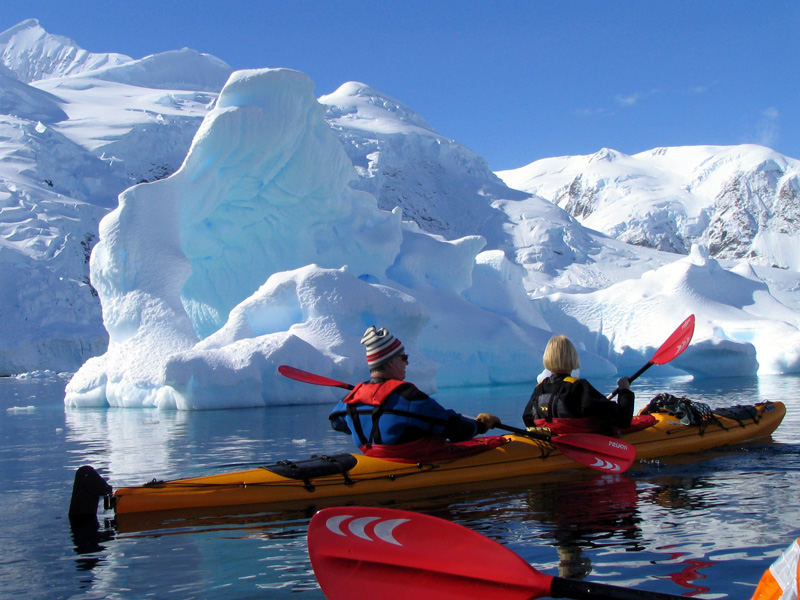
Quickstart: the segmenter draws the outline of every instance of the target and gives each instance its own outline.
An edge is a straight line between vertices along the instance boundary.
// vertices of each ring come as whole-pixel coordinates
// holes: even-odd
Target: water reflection
[[[574,480],[552,484],[528,491],[526,501],[532,516],[536,515],[541,522],[554,524],[552,534],[558,551],[560,576],[581,579],[591,572],[591,562],[584,551],[603,545],[603,541],[613,537],[624,542],[632,550],[642,549],[637,541],[640,536],[637,511],[637,492],[635,482],[626,476],[618,474],[600,474],[586,481]]]
[[[660,477],[654,485],[642,492],[642,500],[670,509],[682,509],[688,511],[697,511],[707,507],[707,500],[695,491],[709,486],[701,477],[684,476],[672,477]]]
[[[668,574],[670,580],[682,587],[691,590],[682,595],[692,597],[698,594],[703,594],[711,591],[708,586],[695,584],[695,581],[706,580],[706,575],[699,572],[702,568],[713,567],[717,562],[711,561],[688,558],[680,561],[678,565],[684,567],[679,571],[675,571]],[[667,560],[676,561],[683,558],[687,554],[673,545],[657,547],[656,550],[667,551],[670,555]]]
[[[174,452],[192,450],[186,447],[185,430],[189,415],[183,411],[159,411],[155,409],[132,409],[111,408],[99,409],[65,410],[67,441],[77,444],[74,452],[82,463],[91,465],[114,481],[140,481],[143,473],[164,473],[171,469],[175,459]],[[146,454],[141,452],[143,448],[147,449]]]
[[[712,490],[714,485],[702,477],[690,476],[681,476],[673,477],[668,476],[658,478],[652,487],[646,488],[641,495],[642,501],[667,509],[672,513],[679,511],[688,514],[698,514],[702,511],[709,509],[712,504],[703,492]],[[699,570],[714,566],[716,562],[698,558],[692,558],[682,544],[674,543],[655,547],[655,550],[667,555],[653,562],[678,566],[680,570],[670,570],[665,576],[678,585],[689,590],[682,595],[689,597],[709,592],[709,586],[694,583],[706,579],[706,575]]]
[[[78,571],[90,571],[103,561],[103,551],[107,549],[105,544],[117,537],[112,520],[105,519],[102,528],[98,519],[87,518],[78,520],[71,520],[70,525],[75,552],[78,556],[75,562]]]

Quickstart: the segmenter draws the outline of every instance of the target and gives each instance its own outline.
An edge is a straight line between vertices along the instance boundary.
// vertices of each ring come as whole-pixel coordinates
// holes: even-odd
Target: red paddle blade
[[[550,440],[553,445],[566,456],[577,462],[598,470],[611,473],[621,473],[626,471],[636,458],[636,450],[634,446],[622,440],[598,434],[584,433],[556,435]]]
[[[343,388],[346,389],[353,389],[353,386],[344,382],[331,379],[312,373],[286,365],[279,365],[278,372],[282,375],[291,379],[311,384]]]
[[[693,313],[679,326],[656,352],[649,362],[660,365],[669,362],[679,355],[688,347],[693,335],[695,323],[695,317]]]
[[[393,509],[362,507],[337,507],[320,510],[310,521],[308,532],[308,550],[314,572],[326,597],[330,600],[455,600],[496,598],[525,600],[549,596],[553,577],[537,571],[511,550],[478,533],[457,524],[424,514]]]

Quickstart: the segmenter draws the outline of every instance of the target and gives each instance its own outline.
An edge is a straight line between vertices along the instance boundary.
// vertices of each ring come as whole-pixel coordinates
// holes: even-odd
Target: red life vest
[[[343,401],[346,404],[352,404],[359,403],[376,406],[382,405],[391,394],[401,386],[406,384],[405,380],[389,379],[379,383],[362,382],[356,385]]]
[[[402,462],[438,462],[473,455],[509,442],[504,436],[490,436],[458,442],[448,442],[445,438],[437,436],[426,437],[406,443],[389,445],[373,443],[373,435],[367,437],[361,428],[355,405],[361,404],[374,406],[372,433],[377,430],[377,420],[383,411],[382,406],[392,393],[405,385],[412,390],[416,390],[411,383],[395,379],[391,379],[378,383],[358,383],[342,402],[347,405],[349,415],[357,435],[361,442],[360,448],[365,455]]]
[[[406,384],[403,380],[389,379],[380,383],[363,382],[356,385],[343,401],[347,408],[347,411],[362,447],[370,448],[373,444],[378,428],[378,420],[383,413],[383,405],[389,396],[400,387]],[[369,437],[363,431],[356,407],[357,404],[372,405],[372,428]]]

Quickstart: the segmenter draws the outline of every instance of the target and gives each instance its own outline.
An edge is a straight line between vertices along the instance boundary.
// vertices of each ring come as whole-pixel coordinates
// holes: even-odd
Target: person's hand
[[[475,420],[482,424],[488,429],[492,429],[498,426],[501,422],[498,417],[488,413],[480,413]]]
[[[625,377],[623,377],[618,380],[617,385],[618,389],[621,390],[629,390],[630,388],[630,382],[629,378]]]

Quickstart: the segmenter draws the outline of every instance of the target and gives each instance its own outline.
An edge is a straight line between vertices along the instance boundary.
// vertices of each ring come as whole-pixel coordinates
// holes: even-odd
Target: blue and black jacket
[[[487,430],[483,424],[443,407],[409,382],[393,379],[372,378],[369,382],[359,383],[334,409],[329,416],[333,429],[351,434],[357,447],[369,447],[373,444],[391,445],[407,443],[426,437],[438,436],[453,441],[467,440]]]

